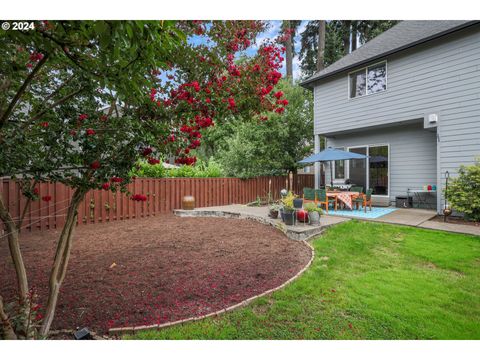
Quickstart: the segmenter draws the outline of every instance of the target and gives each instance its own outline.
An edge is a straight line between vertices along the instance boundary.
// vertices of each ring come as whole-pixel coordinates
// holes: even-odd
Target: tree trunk
[[[15,340],[18,338],[17,337],[12,327],[10,320],[4,310],[3,299],[0,295],[0,319],[2,326],[3,338],[6,340]]]
[[[10,253],[14,266],[17,278],[17,282],[19,295],[19,300],[21,305],[25,305],[28,292],[28,283],[26,271],[21,252],[19,241],[19,230],[4,203],[3,198],[0,193],[0,218],[6,226],[7,236]]]
[[[344,52],[345,55],[349,53],[350,51],[350,35],[351,25],[351,21],[344,21],[344,30],[342,40],[343,44]]]
[[[77,210],[80,203],[84,197],[86,191],[80,189],[76,189],[72,197],[72,199],[67,212],[66,221],[58,242],[54,262],[51,273],[49,283],[49,293],[44,320],[39,334],[43,337],[47,336],[53,320],[59,292],[60,288],[65,277],[71,250],[72,244],[72,239],[77,217]]]
[[[284,20],[284,32],[285,30],[287,35],[286,38],[286,54],[285,58],[286,60],[286,77],[290,80],[288,81],[293,81],[293,61],[292,40],[291,31],[290,20]]]
[[[319,71],[324,69],[324,62],[325,42],[326,28],[326,24],[325,20],[319,20],[318,35],[318,44],[317,57],[316,70]]]
[[[352,52],[357,49],[357,32],[358,34],[357,27],[357,21],[352,21],[351,30],[351,50]]]

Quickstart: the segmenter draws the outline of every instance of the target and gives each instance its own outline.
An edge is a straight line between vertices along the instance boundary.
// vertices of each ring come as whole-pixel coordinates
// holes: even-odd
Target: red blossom
[[[78,120],[82,121],[88,118],[88,115],[86,114],[81,114],[78,116]]]
[[[44,55],[35,51],[31,53],[29,59],[34,62],[39,61],[43,59]]]
[[[237,106],[236,105],[234,98],[231,97],[227,99],[228,103],[229,103],[228,107],[229,109],[233,109]]]
[[[40,127],[47,128],[49,126],[49,122],[45,121],[43,123],[42,121],[39,125]]]
[[[39,189],[38,188],[34,188],[33,191],[34,194],[37,195],[39,194]]]
[[[43,196],[42,199],[43,201],[47,202],[51,201],[52,197],[53,196],[47,195],[45,196]]]
[[[281,91],[279,91],[275,93],[274,96],[278,99],[279,99],[285,94]]]
[[[101,167],[101,165],[100,161],[97,160],[95,161],[90,164],[90,168],[95,170]]]
[[[113,177],[109,180],[113,183],[121,183],[123,180],[123,178],[119,177]]]
[[[150,155],[153,151],[153,149],[149,147],[145,148],[144,148],[142,152],[142,155],[146,157],[146,156]]]
[[[86,130],[86,135],[89,136],[95,135],[97,133],[92,129],[90,128]]]
[[[105,190],[109,190],[110,188],[110,184],[108,183],[104,183],[103,185],[102,183],[102,188]]]
[[[150,157],[149,157],[147,161],[148,161],[149,164],[154,165],[159,164],[160,162],[160,160]]]

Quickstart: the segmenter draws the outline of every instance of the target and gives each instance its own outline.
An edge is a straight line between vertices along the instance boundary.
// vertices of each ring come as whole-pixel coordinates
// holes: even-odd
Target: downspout
[[[316,189],[320,188],[321,184],[320,185],[321,179],[321,163],[319,162],[315,162],[314,165],[314,181],[315,187]],[[316,154],[320,152],[320,135],[316,134],[314,136],[314,153]]]
[[[436,195],[437,199],[437,213],[440,214],[442,213],[442,201],[443,187],[442,178],[441,155],[441,134],[440,130],[441,126],[441,121],[437,126],[437,131],[436,135],[437,141],[436,153],[437,157],[437,167],[436,165],[437,171],[437,191]]]

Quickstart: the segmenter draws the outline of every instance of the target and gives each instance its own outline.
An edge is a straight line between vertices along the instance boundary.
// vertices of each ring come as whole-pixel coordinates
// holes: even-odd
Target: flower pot
[[[301,209],[303,205],[303,199],[301,198],[297,198],[293,200],[293,204],[294,208],[299,209]]]
[[[275,219],[279,218],[278,217],[279,211],[277,210],[271,210],[273,209],[269,210],[269,217]]]
[[[193,196],[187,195],[188,196],[184,196],[182,200],[182,206],[183,210],[194,210],[195,206],[195,199]]]
[[[295,211],[293,210],[285,210],[284,208],[283,213],[283,219],[282,217],[283,222],[287,225],[292,225],[294,224],[295,216]]]
[[[313,211],[308,213],[309,217],[309,224],[312,225],[319,225],[320,223],[320,213],[316,211]]]

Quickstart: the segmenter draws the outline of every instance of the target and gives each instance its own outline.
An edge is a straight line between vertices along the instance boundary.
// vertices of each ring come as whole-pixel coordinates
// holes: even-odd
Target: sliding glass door
[[[388,195],[388,146],[384,145],[382,146],[369,146],[369,158],[368,160],[369,164],[369,188],[373,189],[373,195]]]
[[[389,157],[389,149],[388,145],[368,145],[370,146],[353,147],[349,148],[348,151],[369,156],[365,161],[365,159],[349,160],[348,171],[348,177],[353,185],[362,187],[364,191],[370,188],[373,190],[373,195],[381,195],[385,196],[389,194],[388,183],[389,165],[388,161]]]
[[[349,178],[352,185],[362,187],[364,192],[367,187],[367,174],[366,159],[353,159],[349,161]],[[367,147],[360,147],[356,148],[350,148],[349,151],[358,154],[367,155]]]

